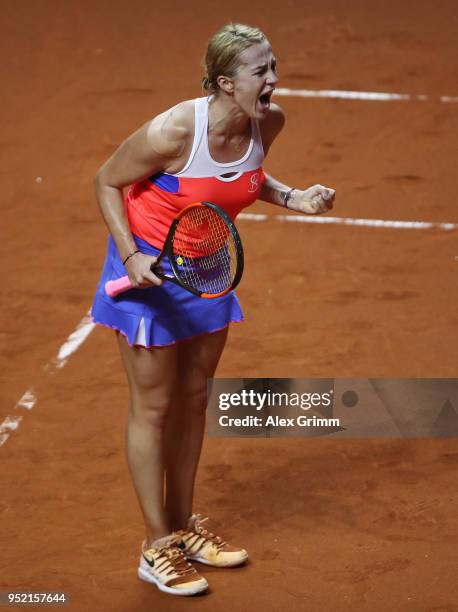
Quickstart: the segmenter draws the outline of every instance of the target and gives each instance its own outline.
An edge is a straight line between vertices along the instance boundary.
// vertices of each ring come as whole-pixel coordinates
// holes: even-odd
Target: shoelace
[[[195,573],[193,566],[189,563],[187,561],[177,543],[173,543],[156,549],[158,555],[157,560],[160,564],[161,557],[165,557],[170,566],[171,566],[167,574],[170,574],[174,572],[180,577],[188,574]],[[163,563],[158,567],[162,568]]]
[[[208,520],[208,517],[203,517],[200,515],[196,515],[194,526],[193,530],[207,540],[211,541],[215,545],[219,552],[226,544],[221,537],[216,535],[202,527],[202,523]]]

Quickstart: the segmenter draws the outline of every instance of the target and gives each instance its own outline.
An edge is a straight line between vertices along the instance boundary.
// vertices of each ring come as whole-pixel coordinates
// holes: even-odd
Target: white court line
[[[65,343],[61,346],[55,359],[45,366],[45,369],[50,370],[63,368],[67,362],[69,358],[79,347],[83,343],[93,330],[95,326],[93,322],[89,311],[83,318],[75,330],[70,334]]]
[[[88,312],[83,318],[75,329],[60,348],[56,357],[45,366],[45,370],[51,374],[64,367],[70,357],[82,344],[93,330],[95,326]],[[7,416],[0,425],[0,447],[4,444],[10,436],[10,432],[16,430],[24,417],[20,415],[18,416]],[[19,409],[32,410],[37,402],[37,398],[34,393],[33,389],[28,389],[15,406],[15,410]]]
[[[350,91],[340,90],[315,90],[284,88],[276,88],[273,95],[294,97],[317,98],[349,99],[354,100],[379,101],[417,101],[438,100],[443,103],[458,103],[458,97],[450,96],[446,96],[432,97],[428,95],[418,94],[405,94],[399,93],[377,92]]]
[[[14,418],[7,416],[4,420],[0,425],[0,446],[5,443],[8,438],[10,434],[6,432],[8,432],[17,429],[19,424],[23,417],[21,416]]]
[[[7,416],[1,424],[0,422],[0,446],[6,442],[9,437],[9,432],[16,430],[22,420],[22,416],[13,417]],[[28,389],[16,404],[15,409],[22,409],[31,410],[36,403],[36,397],[35,397],[32,389]]]
[[[261,221],[265,221],[271,219],[288,222],[327,224],[333,224],[359,226],[382,228],[407,229],[439,229],[449,231],[458,228],[458,224],[452,223],[432,222],[387,220],[354,218],[305,215],[280,215],[270,216],[266,214],[244,213],[240,213],[237,218],[242,220]]]
[[[270,218],[269,215],[265,214],[249,213],[241,213],[237,216],[236,220],[247,220],[260,221],[264,221]]]
[[[16,408],[23,408],[29,410],[33,408],[37,401],[32,388],[31,390],[26,391],[19,401],[18,402],[16,406]]]

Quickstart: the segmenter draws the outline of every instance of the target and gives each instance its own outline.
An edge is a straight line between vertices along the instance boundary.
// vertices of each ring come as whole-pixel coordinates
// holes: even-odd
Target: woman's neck
[[[219,96],[213,95],[209,102],[209,108],[208,112],[209,122],[209,130],[216,136],[224,136],[227,138],[244,135],[247,131],[251,131],[250,119],[248,115],[236,104],[230,96],[220,94]]]

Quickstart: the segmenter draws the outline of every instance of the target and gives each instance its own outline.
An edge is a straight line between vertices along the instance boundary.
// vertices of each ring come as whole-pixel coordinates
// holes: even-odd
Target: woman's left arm
[[[260,199],[266,202],[278,205],[294,211],[309,214],[320,214],[325,213],[332,209],[335,197],[335,190],[318,184],[304,190],[289,187],[271,176],[265,173],[266,179],[261,189]]]
[[[266,178],[261,190],[260,199],[266,202],[282,206],[294,211],[309,214],[320,214],[325,213],[332,209],[335,197],[335,190],[318,184],[303,190],[286,185],[273,177],[265,173]],[[264,151],[266,156],[272,143],[284,126],[285,120],[282,109],[277,104],[272,104],[269,116],[263,123],[261,129]]]

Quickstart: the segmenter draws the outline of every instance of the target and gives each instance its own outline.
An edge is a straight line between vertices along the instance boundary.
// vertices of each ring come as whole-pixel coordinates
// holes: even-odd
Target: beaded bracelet
[[[131,253],[127,256],[123,262],[123,265],[127,264],[126,263],[129,259],[130,258],[137,253],[141,252],[139,251],[141,250],[135,250],[135,251]]]

